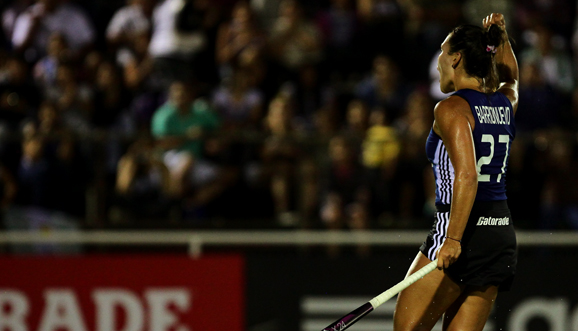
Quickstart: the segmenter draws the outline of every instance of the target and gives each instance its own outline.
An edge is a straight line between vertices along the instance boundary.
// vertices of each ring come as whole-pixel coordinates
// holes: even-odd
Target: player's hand
[[[437,255],[438,259],[437,268],[441,270],[448,268],[452,263],[456,262],[461,253],[461,243],[457,241],[450,239],[446,239],[446,240],[440,250],[439,250]]]
[[[505,20],[503,15],[499,13],[493,13],[484,18],[483,21],[483,26],[486,30],[487,29],[491,26],[490,25],[494,24],[501,28],[501,29],[505,31],[506,27]]]

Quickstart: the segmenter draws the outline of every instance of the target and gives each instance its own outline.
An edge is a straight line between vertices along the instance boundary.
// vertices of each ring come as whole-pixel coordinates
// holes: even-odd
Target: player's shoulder
[[[465,111],[469,112],[470,108],[469,104],[467,100],[457,95],[451,95],[445,99],[438,102],[434,109],[434,113],[435,117],[455,114],[456,115],[464,112]]]

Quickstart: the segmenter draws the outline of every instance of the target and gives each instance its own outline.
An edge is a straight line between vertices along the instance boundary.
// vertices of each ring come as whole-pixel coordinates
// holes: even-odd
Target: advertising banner
[[[218,256],[195,259],[183,256],[85,256],[79,257],[0,257],[0,331],[142,331],[245,330],[244,287],[244,259],[240,256]]]
[[[333,259],[322,254],[312,255],[275,257],[268,255],[251,255],[247,259],[248,284],[247,301],[249,330],[294,331],[319,331],[341,317],[402,280],[417,252],[409,249],[394,249],[377,253],[369,257],[358,257],[351,253]],[[520,249],[516,279],[511,291],[500,293],[484,331],[578,331],[578,286],[575,281],[578,270],[576,249]],[[382,331],[393,330],[393,316],[395,305],[395,296],[350,328],[351,331]],[[433,330],[441,331],[441,322]]]

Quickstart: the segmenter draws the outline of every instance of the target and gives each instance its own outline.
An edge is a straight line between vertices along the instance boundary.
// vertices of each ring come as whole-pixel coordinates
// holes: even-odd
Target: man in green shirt
[[[169,100],[157,110],[153,116],[151,125],[152,133],[157,141],[157,146],[164,151],[163,159],[171,173],[171,192],[177,196],[181,196],[190,181],[190,177],[195,161],[202,158],[203,145],[202,134],[217,129],[220,125],[220,120],[205,101],[199,99],[195,100],[190,87],[182,82],[173,82],[169,90]]]

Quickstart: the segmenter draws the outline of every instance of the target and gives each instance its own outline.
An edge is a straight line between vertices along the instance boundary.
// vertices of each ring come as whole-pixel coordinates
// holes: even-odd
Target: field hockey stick
[[[362,318],[371,312],[379,306],[429,273],[437,268],[437,259],[434,260],[422,268],[394,286],[380,294],[361,306],[339,319],[322,330],[323,331],[342,331],[347,329]]]

